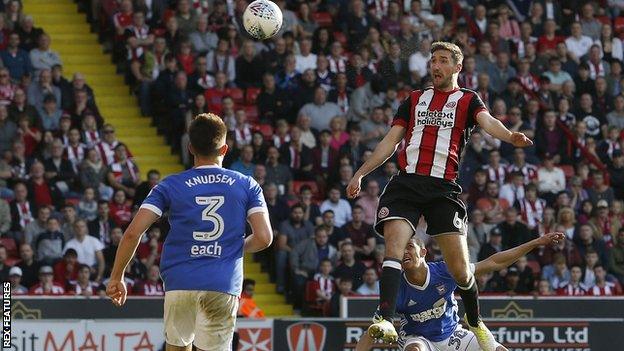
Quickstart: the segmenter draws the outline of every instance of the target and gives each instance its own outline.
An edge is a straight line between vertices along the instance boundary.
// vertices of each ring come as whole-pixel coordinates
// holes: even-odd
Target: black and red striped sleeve
[[[472,91],[472,97],[470,100],[468,110],[468,116],[467,127],[471,127],[477,124],[476,118],[479,113],[483,111],[489,111],[479,95]]]
[[[408,128],[409,123],[410,119],[411,99],[411,94],[402,102],[398,108],[396,113],[392,122],[392,126],[397,125],[403,126],[404,128]]]

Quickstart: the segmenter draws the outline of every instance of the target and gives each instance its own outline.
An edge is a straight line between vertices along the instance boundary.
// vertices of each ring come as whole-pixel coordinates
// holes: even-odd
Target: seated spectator
[[[570,296],[582,296],[587,295],[587,287],[581,282],[582,272],[581,267],[577,265],[573,265],[570,269],[570,276],[569,281],[565,284],[561,285],[557,290],[557,295]]]
[[[63,255],[63,259],[57,262],[54,266],[54,281],[65,286],[71,281],[77,280],[78,274],[78,266],[81,264],[78,260],[78,255],[75,249],[70,248],[65,251]]]
[[[494,254],[503,251],[502,238],[502,233],[500,228],[496,227],[491,230],[489,234],[489,238],[488,242],[482,245],[479,252],[477,258],[479,262],[489,257]]]
[[[518,270],[516,267],[513,266],[508,268],[506,273],[503,279],[503,283],[500,288],[500,292],[503,292],[508,295],[515,295],[524,292],[524,290],[527,290],[527,287],[520,285],[520,278]]]
[[[15,232],[23,232],[29,223],[34,220],[33,215],[37,212],[37,207],[34,202],[29,199],[29,192],[26,184],[19,182],[15,184],[13,189],[15,197],[10,203],[11,215],[11,224],[12,222],[11,230]]]
[[[348,201],[341,198],[341,191],[339,187],[333,186],[328,192],[328,198],[324,201],[322,203],[320,207],[321,212],[323,213],[328,210],[332,210],[334,214],[334,220],[336,226],[341,227],[347,223],[348,221],[352,220],[351,213],[351,207]]]
[[[108,173],[108,168],[105,163],[101,159],[97,150],[93,148],[87,150],[86,155],[80,167],[80,183],[83,189],[90,188],[94,189],[99,199],[106,200],[112,197],[113,192],[112,188],[106,185],[105,184]]]
[[[13,121],[18,121],[22,116],[26,116],[30,120],[30,125],[41,129],[40,121],[40,117],[38,111],[31,105],[27,103],[26,98],[26,94],[23,88],[17,88],[15,91],[12,103],[7,107],[8,111],[9,118]]]
[[[290,141],[282,145],[280,149],[280,160],[290,168],[293,173],[293,178],[297,180],[310,180],[314,179],[314,175],[312,174],[313,164],[313,156],[312,151],[302,143],[301,136],[301,131],[298,126],[293,126],[290,131]]]
[[[371,178],[366,184],[363,192],[355,203],[356,206],[360,206],[364,212],[364,222],[370,225],[374,224],[376,217],[376,210],[379,203],[379,185],[377,181]]]
[[[78,219],[76,211],[72,204],[65,204],[59,209],[62,214],[61,223],[62,221],[61,231],[64,235],[66,242],[75,237],[75,231],[74,224]]]
[[[24,295],[28,294],[28,290],[25,286],[21,285],[22,271],[19,267],[15,266],[9,270],[8,275],[8,279],[4,279],[3,281],[9,281],[11,285],[11,295]]]
[[[62,194],[66,194],[71,190],[76,190],[76,185],[78,182],[78,176],[75,172],[72,163],[68,159],[64,158],[64,147],[63,142],[59,139],[55,139],[52,145],[51,152],[51,157],[50,157],[44,161],[45,173],[45,177],[48,183],[53,187],[59,190]]]
[[[470,262],[477,262],[477,257],[481,249],[481,247],[489,241],[489,234],[494,225],[485,223],[484,220],[485,216],[481,210],[475,209],[472,212],[467,225],[467,240],[470,258]]]
[[[338,285],[337,283],[338,289],[331,298],[329,302],[329,316],[334,317],[339,317],[341,296],[353,296],[358,295],[353,292],[353,278],[349,276],[344,276],[339,278]]]
[[[361,206],[355,205],[352,209],[352,220],[346,223],[341,229],[345,239],[349,240],[353,245],[357,257],[361,259],[370,259],[375,248],[376,244],[376,236],[372,226],[364,222],[364,211]]]
[[[20,47],[20,37],[18,33],[10,33],[7,49],[0,51],[0,58],[2,61],[4,66],[8,69],[11,79],[15,81],[20,81],[25,74],[32,74],[33,69],[29,53]]]
[[[340,252],[341,263],[334,269],[332,275],[339,281],[345,277],[349,277],[353,287],[356,289],[362,284],[362,278],[367,267],[359,260],[355,259],[355,251],[353,245],[349,242],[345,242],[341,245]]]
[[[608,261],[608,268],[610,273],[614,274],[620,283],[624,285],[624,227],[619,229],[616,240],[616,245],[612,247],[609,251]]]
[[[551,287],[549,281],[545,279],[541,279],[538,283],[538,287],[537,292],[538,296],[551,296],[555,295],[555,293]]]
[[[34,204],[39,207],[42,206],[49,206],[53,205],[56,207],[60,207],[63,199],[63,194],[57,186],[44,178],[45,171],[44,166],[41,162],[37,161],[31,166],[30,179],[28,183],[29,193],[33,195]]]
[[[53,270],[51,266],[46,265],[41,267],[39,271],[39,282],[33,286],[29,290],[29,295],[61,295],[65,294],[65,289],[59,284],[53,280]]]
[[[269,213],[270,220],[273,227],[276,228],[285,220],[289,217],[290,210],[287,203],[283,198],[278,195],[278,187],[273,183],[265,183],[264,187],[263,185],[263,190]]]
[[[218,41],[216,49],[208,52],[206,56],[208,65],[208,71],[216,73],[217,72],[223,72],[226,84],[229,85],[234,84],[236,77],[236,65],[233,56],[231,55],[230,44],[227,39],[223,38]]]
[[[72,128],[69,133],[68,143],[65,147],[64,153],[64,157],[70,162],[75,173],[79,171],[80,164],[83,162],[87,150],[87,146],[81,142],[81,131],[77,128]]]
[[[141,262],[148,268],[155,264],[158,265],[162,253],[163,243],[160,239],[161,237],[161,232],[160,228],[156,226],[152,226],[147,233],[147,241],[140,243],[137,250],[137,255]]]
[[[382,107],[375,107],[372,112],[370,119],[362,121],[360,125],[362,132],[363,136],[363,140],[365,144],[368,149],[374,150],[377,145],[385,136],[389,132],[390,128],[389,124],[383,119],[385,118]]]
[[[565,285],[570,279],[570,272],[568,268],[566,263],[566,259],[560,252],[554,255],[552,264],[544,266],[542,270],[542,279],[547,280],[552,288],[556,290]]]
[[[115,162],[115,149],[120,142],[117,139],[115,135],[115,130],[111,124],[105,124],[102,130],[103,139],[95,147],[99,154],[101,159],[104,163],[104,165],[109,166]],[[132,158],[130,150],[126,146],[127,157]]]
[[[371,267],[366,269],[362,279],[364,283],[355,291],[359,295],[379,295],[379,282],[376,269]]]
[[[519,276],[518,288],[518,292],[523,294],[528,293],[534,291],[535,285],[535,276],[532,268],[528,266],[528,261],[526,256],[521,256],[515,264],[516,269],[517,268]]]
[[[534,184],[530,184],[525,187],[525,198],[517,203],[520,213],[520,221],[526,225],[531,230],[537,230],[540,224],[544,223],[544,216],[547,209],[546,201],[537,197],[537,188]]]
[[[577,235],[574,239],[580,254],[584,257],[587,251],[591,250],[596,251],[598,255],[601,262],[607,262],[607,248],[604,241],[600,238],[599,240],[597,229],[593,226],[589,224],[582,224],[578,230]]]
[[[101,281],[104,273],[105,263],[102,252],[104,245],[95,237],[88,235],[88,228],[86,222],[82,219],[78,219],[74,224],[75,237],[66,243],[64,250],[73,249],[77,252],[78,260],[81,264],[85,264],[92,269],[93,272],[98,272],[95,279],[96,283]]]
[[[47,221],[46,226],[46,230],[38,235],[35,239],[34,244],[37,254],[37,260],[48,265],[52,264],[62,257],[63,248],[65,244],[64,234],[60,232],[60,227],[59,220],[51,216]]]
[[[525,195],[524,176],[520,171],[514,171],[509,174],[510,181],[501,186],[499,196],[501,199],[505,199],[510,204],[516,204],[516,202],[521,203],[524,199]]]
[[[98,129],[97,122],[94,115],[88,113],[83,116],[83,120],[81,124],[82,135],[82,139],[83,139],[88,148],[95,148],[101,141],[101,135]]]
[[[331,134],[329,130],[325,129],[319,133],[319,143],[312,151],[313,172],[316,174],[318,179],[326,182],[335,167],[338,157],[338,151],[330,146],[331,139]],[[300,115],[300,119],[303,117],[307,119],[306,115]]]
[[[337,151],[339,151],[343,145],[347,143],[349,138],[349,134],[345,131],[346,127],[346,121],[344,117],[340,116],[336,116],[331,119],[329,124],[331,135],[330,142],[330,146]]]
[[[327,92],[320,86],[314,89],[314,101],[306,104],[302,106],[298,113],[308,115],[311,119],[311,127],[318,130],[322,130],[328,127],[332,118],[343,114],[339,107],[335,103],[327,101]]]
[[[599,200],[605,200],[610,206],[614,199],[614,192],[612,187],[605,183],[604,175],[602,171],[597,170],[592,173],[592,180],[593,186],[587,190],[589,198],[594,206],[597,205]]]
[[[105,268],[106,266],[105,276],[109,276],[114,263],[114,261],[119,244],[123,235],[123,230],[118,227],[114,227],[110,233],[110,241],[103,251],[103,255],[105,260]]]
[[[38,47],[30,51],[30,60],[34,69],[38,71],[46,69],[51,69],[54,65],[58,65],[62,64],[61,60],[58,53],[50,49],[50,36],[44,33],[39,36],[38,43]]]
[[[303,206],[304,212],[304,220],[308,221],[314,225],[318,225],[322,224],[321,213],[318,205],[313,202],[313,196],[312,189],[307,184],[302,186],[299,190],[299,204]]]
[[[109,165],[108,181],[112,188],[117,191],[121,190],[130,197],[134,197],[136,187],[140,184],[141,178],[139,169],[135,162],[128,156],[128,151],[126,145],[122,143],[120,143],[115,146],[115,162]]]
[[[557,193],[566,189],[566,182],[564,173],[561,168],[555,166],[555,160],[553,154],[547,153],[543,157],[543,167],[538,169],[538,188],[540,195],[549,203],[553,203]]]
[[[312,282],[316,292],[316,299],[317,303],[321,304],[328,303],[335,291],[335,285],[334,278],[331,274],[333,267],[332,261],[327,258],[320,261],[318,272],[314,276]]]
[[[50,218],[51,210],[49,206],[43,206],[37,209],[37,218],[29,222],[24,229],[23,234],[19,240],[22,244],[23,243],[31,245],[38,234],[45,231],[45,229],[48,218]]]
[[[117,190],[109,206],[110,208],[110,217],[113,221],[115,225],[124,228],[129,224],[132,218],[132,209],[128,202],[124,190]]]
[[[293,277],[293,282],[291,288],[295,303],[295,309],[301,306],[303,299],[302,293],[305,289],[306,281],[310,279],[318,269],[320,261],[324,259],[328,259],[334,263],[336,262],[337,252],[335,248],[328,243],[327,229],[323,226],[319,226],[315,229],[314,238],[309,238],[300,242],[291,250],[289,259],[290,259],[291,276]]]
[[[588,289],[588,295],[601,296],[622,295],[622,290],[621,285],[617,282],[612,282],[607,280],[607,269],[601,264],[599,263],[594,266],[595,284]]]
[[[497,224],[504,220],[503,212],[511,206],[505,199],[499,199],[499,184],[495,181],[488,181],[486,188],[486,197],[481,198],[476,201],[476,207],[485,213],[486,223]]]
[[[589,288],[595,285],[595,280],[596,278],[594,273],[594,269],[597,264],[599,264],[598,258],[598,254],[592,250],[588,250],[585,254],[584,260],[585,264],[582,268],[582,282],[585,287]]]
[[[499,187],[505,183],[506,175],[506,164],[503,164],[501,161],[500,151],[497,149],[493,149],[489,151],[488,164],[483,166],[483,168],[487,173],[488,181],[493,181],[497,183]]]
[[[147,196],[152,189],[160,182],[161,176],[160,172],[156,169],[152,169],[147,172],[147,180],[140,183],[136,189],[135,194],[133,200],[133,208],[138,208],[143,201]]]
[[[14,97],[15,91],[18,87],[13,84],[10,79],[8,70],[5,68],[0,68],[0,105],[7,107],[11,104]]]
[[[26,244],[22,244],[20,247],[20,260],[18,264],[13,267],[20,267],[22,273],[22,277],[21,282],[28,288],[35,284],[37,281],[37,277],[39,268],[39,264],[34,259],[34,254],[32,249],[30,245]],[[5,260],[6,258],[6,248],[4,248],[5,254]],[[9,273],[10,276],[10,270]]]
[[[92,115],[95,119],[98,127],[102,127],[104,123],[103,119],[94,101],[89,99],[87,87],[86,84],[82,89],[74,89],[70,107],[69,107],[67,112],[71,119],[72,125],[73,127],[79,126],[87,115]]]
[[[11,145],[16,138],[18,129],[16,123],[8,119],[8,113],[5,106],[0,106],[0,151],[3,152],[10,149]]]
[[[61,105],[61,93],[60,89],[52,84],[52,77],[50,68],[46,68],[41,70],[38,75],[38,80],[34,81],[29,85],[27,90],[28,104],[34,106],[41,115],[44,111],[44,100],[46,96],[51,95],[55,98],[56,106],[59,109]]]
[[[303,209],[301,205],[296,204],[291,207],[290,218],[279,224],[279,233],[277,239],[276,266],[277,286],[278,292],[284,292],[284,277],[286,273],[286,266],[292,251],[299,243],[304,241],[312,236],[314,231],[313,225],[303,219]]]
[[[258,307],[253,299],[254,292],[256,283],[254,279],[244,279],[242,285],[242,291],[241,296],[239,302],[238,316],[245,318],[264,318],[265,316],[263,311]]]
[[[189,40],[191,41],[194,51],[198,53],[200,56],[204,56],[210,51],[216,49],[218,41],[218,37],[216,33],[209,29],[208,22],[208,17],[205,15],[200,15],[197,19],[197,25],[196,30],[192,31],[189,36]]]
[[[542,266],[546,266],[551,264],[554,262],[554,258],[558,255],[563,255],[567,262],[572,265],[578,265],[582,264],[582,257],[580,254],[578,249],[574,243],[569,237],[564,240],[560,241],[553,245],[546,246],[539,257],[539,261]]]
[[[267,170],[266,183],[273,183],[277,186],[279,195],[292,194],[292,173],[289,167],[282,163],[280,163],[280,155],[278,149],[272,146],[267,149],[266,172]]]
[[[78,272],[77,279],[70,281],[68,285],[67,292],[72,295],[89,297],[97,295],[98,282],[90,280],[91,270],[89,266],[85,264],[80,264],[78,267]]]
[[[164,296],[165,294],[164,288],[162,282],[160,278],[160,268],[156,265],[152,265],[148,270],[147,275],[147,279],[135,285],[134,289],[135,295],[146,296]]]
[[[487,189],[486,191],[487,183],[487,172],[483,169],[477,169],[474,173],[472,181],[468,188],[468,198],[467,200],[469,208],[475,208],[476,204],[478,200],[487,196]],[[473,140],[471,137],[471,141]]]

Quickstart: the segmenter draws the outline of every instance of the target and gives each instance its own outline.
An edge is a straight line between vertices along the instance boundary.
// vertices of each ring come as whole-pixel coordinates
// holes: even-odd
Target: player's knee
[[[409,345],[405,347],[404,351],[425,351],[426,349],[426,348],[423,344],[419,343],[412,343],[414,344],[409,344]]]
[[[472,275],[467,266],[463,265],[459,265],[453,266],[447,264],[449,271],[453,277],[456,283],[460,286],[464,286],[469,283],[472,277]]]

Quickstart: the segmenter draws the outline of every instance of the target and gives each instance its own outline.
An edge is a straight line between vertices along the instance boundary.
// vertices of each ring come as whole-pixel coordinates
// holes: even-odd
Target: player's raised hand
[[[361,177],[356,175],[351,179],[351,180],[347,186],[346,191],[347,197],[352,199],[357,197],[359,195],[361,188]]]
[[[112,302],[115,306],[121,306],[125,303],[127,295],[127,287],[123,281],[116,281],[110,280],[107,286],[106,295],[111,298]]]
[[[555,245],[564,240],[565,240],[565,236],[563,233],[559,232],[549,232],[551,233],[547,233],[540,237],[541,238],[536,239],[539,246]]]
[[[533,145],[533,142],[524,134],[520,132],[513,132],[511,135],[510,141],[514,146],[519,147],[525,147]]]

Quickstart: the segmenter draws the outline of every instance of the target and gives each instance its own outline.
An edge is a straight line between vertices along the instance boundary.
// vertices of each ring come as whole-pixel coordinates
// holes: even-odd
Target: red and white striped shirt
[[[501,164],[495,167],[488,164],[483,166],[483,169],[487,172],[489,181],[498,182],[500,188],[505,182],[507,173],[507,170],[505,166]]]
[[[457,88],[447,92],[441,91],[431,87],[423,90],[416,90],[410,93],[410,97],[401,104],[391,125],[400,125],[406,128],[403,148],[399,154],[399,165],[404,172],[411,173],[454,181],[457,177],[461,153],[476,123],[476,116],[479,112],[487,110],[483,102],[475,92],[470,90]]]
[[[592,286],[588,291],[589,295],[598,296],[603,296],[620,295],[621,293],[621,289],[615,283],[607,281],[606,282],[605,280],[603,288],[597,285]]]
[[[149,296],[164,296],[165,292],[163,286],[161,282],[153,283],[149,281],[144,281],[137,286],[136,291],[136,295]]]
[[[69,290],[72,294],[77,295],[81,295],[86,291],[90,290],[92,295],[96,297],[97,293],[98,284],[94,282],[89,282],[87,287],[86,288],[82,288],[82,286],[76,281],[70,281],[69,284]]]
[[[83,143],[79,143],[75,146],[67,145],[65,151],[67,159],[71,162],[75,172],[78,172],[80,165],[84,159],[85,154],[86,150],[86,145],[82,144]]]
[[[587,289],[581,284],[573,285],[569,283],[567,283],[567,284],[558,289],[557,292],[558,295],[571,296],[582,296],[587,295]]]
[[[524,175],[524,183],[527,184],[531,181],[537,179],[537,167],[533,165],[529,164],[525,164],[521,167],[518,166],[514,164],[512,164],[507,167],[507,173],[510,174],[510,173],[519,171],[520,172]]]
[[[65,292],[64,288],[60,285],[56,283],[52,283],[52,286],[50,287],[50,291],[45,291],[43,286],[39,283],[29,289],[29,295],[63,295]]]
[[[329,70],[333,73],[337,74],[338,73],[342,73],[346,72],[347,60],[343,57],[335,58],[332,56],[327,56],[327,58],[329,62]]]
[[[537,199],[536,201],[532,202],[525,198],[521,201],[519,201],[520,207],[520,212],[522,220],[531,229],[535,228],[539,224],[543,221],[543,215],[546,205],[545,201],[541,199]]]

